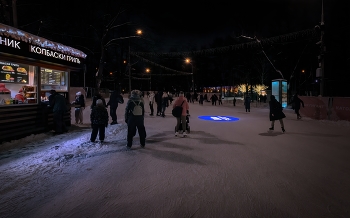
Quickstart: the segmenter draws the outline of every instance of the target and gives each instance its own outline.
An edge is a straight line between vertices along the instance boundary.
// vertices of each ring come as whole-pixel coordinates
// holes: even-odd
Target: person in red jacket
[[[182,103],[182,112],[181,117],[176,117],[177,121],[176,129],[175,134],[175,136],[178,136],[179,132],[180,124],[182,124],[183,136],[184,137],[186,137],[187,136],[186,131],[186,117],[189,109],[189,105],[187,100],[184,95],[184,92],[181,91],[178,98],[177,98],[173,104],[173,108],[175,108],[177,106],[181,106]]]
[[[24,103],[25,102],[25,98],[23,94],[23,90],[21,88],[18,93],[15,95],[15,99],[19,101],[20,103]]]

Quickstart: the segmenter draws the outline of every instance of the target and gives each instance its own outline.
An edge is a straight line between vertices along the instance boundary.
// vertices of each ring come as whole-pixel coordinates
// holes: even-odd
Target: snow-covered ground
[[[146,115],[145,120],[147,134],[146,149],[141,149],[136,134],[131,152],[126,150],[126,125],[123,121],[125,103],[118,108],[118,125],[107,126],[105,143],[90,143],[89,139],[91,131],[89,120],[90,110],[88,106],[84,113],[85,124],[77,126],[73,125],[67,134],[53,136],[52,133],[44,133],[5,143],[0,145],[0,217],[172,217],[350,217],[350,160],[350,127],[349,122],[318,121],[305,118],[297,120],[293,110],[285,109],[287,117],[284,121],[286,133],[281,132],[279,122],[275,123],[275,131],[269,132],[268,110],[266,106],[253,104],[250,113],[246,113],[242,105],[234,107],[224,101],[224,105],[212,106],[210,102],[203,105],[190,104],[190,125],[191,131],[187,138],[174,137],[175,120],[168,107],[165,118]],[[218,122],[202,120],[197,117],[204,116],[232,116],[240,119],[234,122]]]

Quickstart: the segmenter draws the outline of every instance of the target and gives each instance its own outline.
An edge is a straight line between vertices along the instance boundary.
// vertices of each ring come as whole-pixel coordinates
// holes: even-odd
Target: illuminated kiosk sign
[[[9,54],[14,54],[20,56],[28,57],[36,59],[40,59],[44,61],[53,61],[51,62],[66,64],[74,66],[80,66],[84,61],[87,55],[83,52],[77,49],[55,42],[46,39],[6,25],[0,23],[0,53]]]
[[[197,118],[204,120],[212,121],[221,122],[231,122],[238,121],[239,119],[239,118],[228,116],[200,116]]]

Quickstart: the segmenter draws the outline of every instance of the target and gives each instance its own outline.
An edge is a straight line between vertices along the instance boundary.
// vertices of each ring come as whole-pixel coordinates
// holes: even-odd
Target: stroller
[[[189,135],[190,132],[189,119],[189,117],[190,116],[188,113],[186,116],[186,131]],[[178,130],[179,132],[183,130],[182,127],[182,121],[180,118],[180,125]],[[175,133],[176,131],[176,125],[175,127]]]

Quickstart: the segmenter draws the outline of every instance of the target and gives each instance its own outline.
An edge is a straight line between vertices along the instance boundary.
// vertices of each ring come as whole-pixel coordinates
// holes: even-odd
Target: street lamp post
[[[152,90],[151,87],[151,73],[149,68],[147,68],[146,71],[146,73],[149,73],[150,77],[150,92]]]
[[[193,65],[190,59],[187,58],[186,60],[186,64],[187,63],[191,64],[192,70],[192,91],[195,92],[194,87],[194,78],[193,69]]]
[[[131,68],[130,55],[131,51],[130,44],[130,38],[129,40],[128,55],[128,72],[129,88],[129,93],[131,96]],[[142,34],[142,30],[138,30],[137,29],[136,33],[139,37]]]

